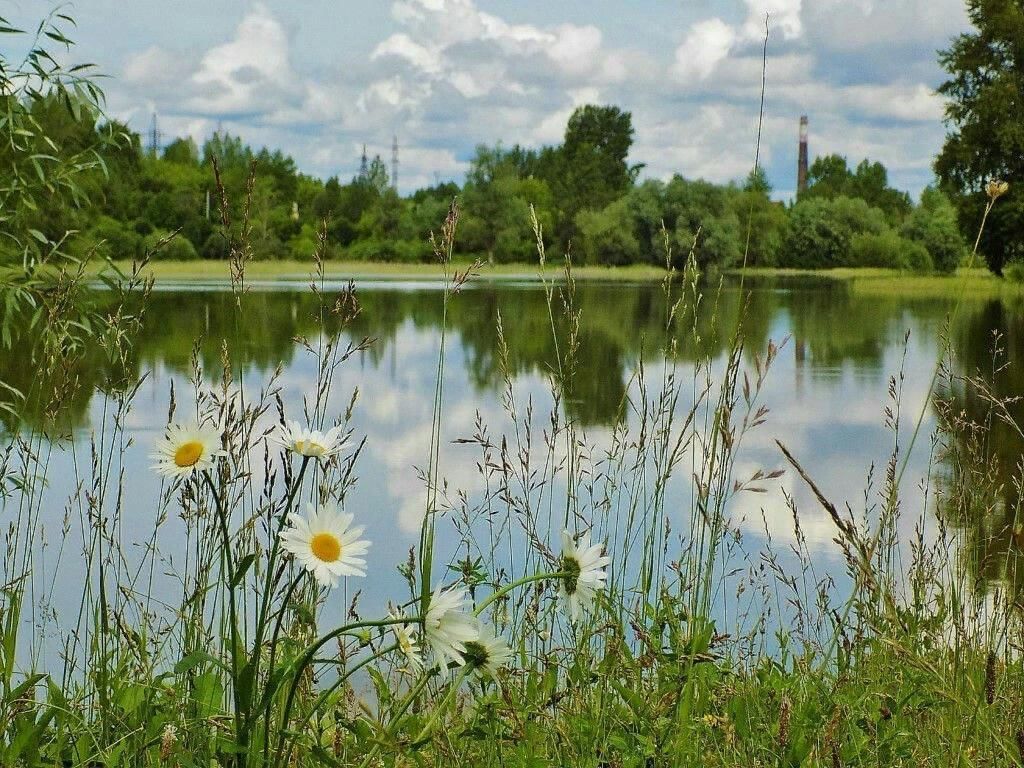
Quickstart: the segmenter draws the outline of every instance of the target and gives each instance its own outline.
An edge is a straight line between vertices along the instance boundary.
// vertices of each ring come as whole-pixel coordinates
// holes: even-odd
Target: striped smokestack
[[[808,172],[808,117],[805,115],[800,117],[799,144],[798,167],[797,190],[798,194],[806,190],[807,186]]]

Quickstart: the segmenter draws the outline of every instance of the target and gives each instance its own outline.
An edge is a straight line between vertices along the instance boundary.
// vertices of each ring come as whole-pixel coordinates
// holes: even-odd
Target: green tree
[[[698,265],[703,269],[711,267],[726,268],[739,264],[742,257],[743,242],[739,218],[736,213],[734,199],[737,192],[735,188],[722,187],[703,180],[690,181],[676,175],[665,187],[663,216],[666,228],[673,234],[672,243],[676,268],[683,265],[692,247]]]
[[[521,176],[521,165],[517,156],[498,145],[494,147],[479,146],[470,167],[463,192],[464,218],[461,227],[461,247],[469,252],[485,254],[488,260],[500,262],[533,260],[535,251],[535,242],[531,229],[530,206],[533,205],[545,230],[550,231],[553,220],[551,212],[552,194],[546,182],[538,178]]]
[[[665,184],[658,180],[647,180],[632,189],[627,196],[635,236],[638,242],[639,254],[638,260],[643,262],[664,265],[667,257],[663,232]]]
[[[627,159],[634,135],[631,114],[613,106],[586,105],[576,109],[568,121],[563,147],[563,153],[567,169],[576,189],[580,208],[597,208],[605,206],[630,188],[636,171],[627,165]]]
[[[881,235],[887,228],[884,216],[880,210],[870,207],[864,200],[841,197],[830,199],[814,197],[797,202],[790,212],[788,229],[782,248],[780,266],[814,269],[854,266],[851,244],[855,235]]]
[[[165,148],[162,156],[164,160],[168,162],[194,166],[199,164],[199,150],[194,140],[190,138],[178,138],[169,143]]]
[[[747,254],[747,264],[751,266],[776,266],[779,259],[787,221],[786,211],[782,204],[770,200],[771,188],[764,170],[759,166],[748,175],[741,191],[733,199],[733,208],[739,224],[739,231],[745,248],[749,237],[749,250]]]
[[[991,270],[999,275],[1007,262],[1024,258],[1024,195],[1019,185],[1024,176],[1024,7],[1019,0],[966,0],[967,13],[974,29],[956,37],[948,48],[940,52],[939,61],[950,77],[938,88],[946,100],[945,120],[947,128],[946,141],[935,163],[935,169],[944,189],[953,196],[957,206],[962,231],[972,233],[979,226],[987,200],[984,189],[985,183],[994,178],[1011,181],[1010,190],[994,208],[983,232],[980,248]]]
[[[908,193],[889,187],[887,169],[881,163],[863,159],[851,173],[846,158],[835,154],[815,159],[808,171],[808,189],[800,194],[801,199],[809,197],[821,197],[829,199],[840,197],[858,198],[884,212],[891,224],[899,224],[911,209],[911,202]]]
[[[599,211],[584,210],[577,214],[576,226],[579,234],[577,252],[583,255],[582,261],[587,264],[622,265],[637,262],[640,252],[639,243],[634,233],[628,198],[621,198]]]
[[[903,236],[922,245],[929,253],[935,269],[942,272],[953,272],[961,262],[967,251],[966,244],[958,227],[956,211],[946,195],[934,188],[926,188],[922,193],[920,204],[910,214],[901,231]]]
[[[613,106],[584,105],[576,109],[568,121],[563,144],[560,148],[547,148],[534,156],[527,155],[523,158],[550,187],[558,206],[557,235],[566,248],[575,234],[576,215],[583,210],[600,210],[629,191],[640,168],[628,166],[627,159],[634,133],[631,114]]]

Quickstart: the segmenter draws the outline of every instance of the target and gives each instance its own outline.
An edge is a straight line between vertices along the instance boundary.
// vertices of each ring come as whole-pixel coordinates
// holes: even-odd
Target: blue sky
[[[559,141],[572,107],[586,102],[613,103],[632,111],[637,135],[631,160],[646,164],[646,176],[665,178],[676,172],[721,182],[743,177],[752,164],[756,136],[764,16],[770,24],[762,161],[779,198],[791,196],[795,183],[796,141],[799,114],[810,115],[811,155],[839,152],[855,162],[866,156],[886,163],[893,183],[915,194],[932,179],[931,160],[943,141],[942,103],[933,90],[943,79],[934,52],[967,27],[962,0],[546,0],[298,0],[286,3],[279,0],[83,0],[70,7],[78,22],[74,58],[93,62],[110,77],[105,84],[110,112],[144,132],[154,111],[166,136],[191,134],[200,142],[220,125],[256,145],[264,144],[290,152],[304,171],[322,176],[354,174],[362,144],[388,158],[393,133],[401,143],[400,185],[405,192],[439,178],[461,180],[476,144],[500,141],[537,145]],[[32,0],[1,3],[9,19],[26,25],[53,6]]]

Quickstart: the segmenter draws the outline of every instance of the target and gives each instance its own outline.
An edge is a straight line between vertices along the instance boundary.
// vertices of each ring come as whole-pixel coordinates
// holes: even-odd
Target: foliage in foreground
[[[214,382],[196,365],[192,395],[171,394],[171,424],[198,420],[203,428],[170,429],[155,461],[167,479],[154,506],[154,532],[139,562],[120,535],[122,517],[147,508],[123,498],[123,447],[136,383],[119,379],[101,385],[111,418],[95,435],[71,509],[83,522],[86,578],[79,617],[27,618],[50,601],[61,563],[46,562],[35,544],[49,499],[41,482],[50,453],[59,428],[13,435],[3,472],[4,508],[16,513],[4,566],[1,762],[6,765],[489,765],[991,765],[1017,760],[1021,691],[1019,610],[1011,600],[981,597],[963,578],[968,542],[951,527],[982,509],[1006,504],[979,426],[1004,407],[977,382],[940,368],[935,464],[923,487],[940,498],[938,530],[927,527],[927,500],[903,494],[902,375],[893,378],[887,416],[895,444],[877,490],[870,479],[861,509],[837,509],[781,442],[780,463],[811,488],[834,525],[836,553],[847,565],[844,581],[822,571],[801,530],[801,510],[774,484],[782,469],[737,476],[737,460],[750,433],[769,428],[759,394],[779,349],[744,350],[741,324],[723,358],[712,349],[685,362],[679,349],[701,349],[698,304],[717,300],[699,291],[691,258],[683,290],[667,279],[664,362],[640,363],[607,442],[589,436],[559,405],[572,396],[580,336],[571,272],[562,287],[546,287],[556,350],[550,366],[551,412],[540,418],[520,398],[501,327],[496,353],[504,380],[505,425],[467,425],[487,493],[466,496],[445,485],[439,442],[445,370],[439,361],[431,454],[423,471],[425,511],[419,545],[399,567],[409,594],[391,596],[391,610],[368,619],[357,598],[343,617],[328,609],[331,574],[304,567],[302,537],[283,538],[307,503],[322,512],[336,504],[359,519],[368,512],[347,505],[364,445],[348,426],[357,399],[329,394],[336,370],[368,343],[339,332],[359,315],[355,294],[317,295],[325,330],[303,343],[321,374],[300,415],[283,412],[275,380],[247,392],[226,348]],[[780,500],[792,522],[792,543],[748,551],[735,504],[750,495]],[[344,543],[333,554],[309,538],[309,552],[355,582],[377,578],[388,565],[360,552],[337,519],[321,527]],[[599,543],[607,565],[558,540],[563,527]],[[177,588],[154,587],[153,566],[173,562]],[[453,273],[440,301],[453,308],[468,274]],[[57,663],[35,629],[61,633],[63,664]],[[457,216],[451,214],[437,253],[448,264]],[[987,402],[978,418],[964,418],[963,392]],[[123,356],[131,338],[109,336],[105,354]],[[235,290],[244,291],[244,256],[237,256]],[[167,536],[184,540],[183,552],[162,549]],[[907,517],[920,518],[907,544]]]

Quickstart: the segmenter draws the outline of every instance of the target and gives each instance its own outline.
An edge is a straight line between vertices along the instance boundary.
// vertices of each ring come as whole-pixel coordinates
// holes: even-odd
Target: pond
[[[758,469],[787,469],[781,477],[761,483],[766,493],[739,493],[729,505],[730,521],[746,541],[736,556],[743,567],[757,567],[759,551],[770,539],[784,560],[795,533],[786,493],[799,508],[801,528],[820,574],[831,573],[841,582],[844,569],[832,522],[805,483],[787,465],[775,440],[783,442],[831,501],[858,510],[874,508],[895,438],[887,418],[892,376],[901,386],[902,414],[897,435],[906,449],[919,414],[925,415],[903,477],[905,521],[899,535],[910,538],[928,502],[921,484],[928,472],[936,414],[928,392],[948,332],[957,373],[983,373],[1002,396],[1024,391],[1024,318],[1019,305],[996,299],[955,301],[856,295],[841,283],[772,281],[726,283],[717,301],[707,295],[698,316],[699,344],[687,338],[678,349],[682,378],[689,376],[700,351],[721,367],[743,306],[744,368],[751,371],[771,340],[781,348],[759,398],[770,410],[766,422],[743,439],[735,474],[743,480]],[[520,413],[541,440],[554,400],[598,454],[622,422],[636,421],[637,366],[664,371],[668,302],[660,284],[577,283],[574,301],[581,314],[573,384],[564,391],[550,383],[559,358],[544,288],[536,282],[481,282],[469,284],[449,305],[444,353],[440,468],[450,499],[462,488],[470,498],[483,492],[479,445],[464,442],[487,424],[493,444],[515,430],[505,411],[505,369],[510,373]],[[342,330],[330,316],[325,328],[354,342],[369,336],[373,342],[338,368],[329,398],[328,417],[339,417],[358,390],[353,416],[354,444],[367,437],[346,505],[367,528],[374,578],[349,582],[333,599],[341,611],[359,588],[364,611],[376,611],[403,581],[396,568],[417,542],[426,493],[417,469],[426,467],[430,450],[434,384],[441,336],[443,293],[439,282],[365,281],[356,286],[362,312]],[[171,387],[181,408],[190,403],[194,348],[206,377],[216,381],[225,342],[243,387],[254,394],[274,377],[289,418],[301,419],[302,401],[315,390],[318,363],[299,340],[318,334],[319,298],[302,283],[257,283],[238,303],[226,285],[164,284],[153,293],[126,366],[143,380],[125,423],[126,443],[106,448],[120,454],[123,514],[117,536],[130,561],[153,536],[159,487],[148,453],[166,424]],[[63,404],[63,415],[73,426],[73,442],[57,444],[49,455],[33,600],[58,615],[49,632],[77,609],[78,591],[61,585],[83,583],[88,567],[79,553],[86,523],[71,500],[82,498],[81,478],[88,475],[90,438],[109,413],[110,403],[94,386],[105,373],[87,362],[76,371],[84,385]],[[1017,558],[1010,491],[1004,508],[989,510],[985,520],[953,520],[965,529],[970,563],[981,582],[1004,579],[1008,561]],[[1024,444],[1015,429],[996,423],[990,434],[999,470],[1007,480]],[[155,590],[174,590],[176,520],[169,520],[160,534]],[[13,356],[2,364],[4,380],[27,387],[34,375]],[[986,416],[983,402],[960,391],[957,408],[980,421]],[[665,505],[688,509],[686,468]],[[4,501],[5,522],[18,514],[16,496]],[[1009,364],[992,374],[995,345]],[[557,297],[554,324],[560,336],[566,331]],[[508,360],[499,355],[499,317]],[[324,286],[324,294],[342,289],[341,283]]]

